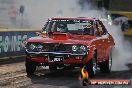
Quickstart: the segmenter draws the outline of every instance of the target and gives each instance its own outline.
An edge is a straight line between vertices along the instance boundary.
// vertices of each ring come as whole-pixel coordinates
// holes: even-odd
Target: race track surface
[[[35,75],[31,77],[27,77],[25,70],[24,62],[20,62],[20,63],[9,64],[3,65],[0,66],[0,88],[81,88],[80,81],[78,79],[79,73],[80,75],[80,71],[79,69],[73,70],[60,70],[52,72],[51,73],[48,69],[48,67],[44,67],[40,69],[40,68],[36,71]],[[112,72],[108,74],[103,74],[105,73],[98,72],[95,78],[93,79],[132,79],[132,64],[129,64],[129,70],[119,71],[112,71]],[[132,86],[132,85],[126,86],[128,85],[100,85],[96,86],[94,85],[90,85],[89,88],[103,88],[131,88]]]

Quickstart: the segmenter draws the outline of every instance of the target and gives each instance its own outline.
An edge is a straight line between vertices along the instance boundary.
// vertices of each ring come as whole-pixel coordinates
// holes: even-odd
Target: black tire
[[[50,72],[51,71],[57,70],[57,66],[53,65],[49,65]]]
[[[93,57],[91,60],[91,62],[90,60],[86,66],[86,68],[89,74],[89,77],[92,78],[95,76],[97,68],[97,54],[98,53],[94,52]]]
[[[108,60],[101,63],[100,66],[100,71],[104,73],[109,73],[111,71],[112,63],[112,49],[111,52],[109,54]]]
[[[76,68],[74,66],[70,65],[71,66],[66,66],[62,69],[67,70],[74,70]]]
[[[32,62],[26,62],[25,64],[26,68],[26,72],[28,76],[31,75],[33,75],[36,69],[36,64]]]

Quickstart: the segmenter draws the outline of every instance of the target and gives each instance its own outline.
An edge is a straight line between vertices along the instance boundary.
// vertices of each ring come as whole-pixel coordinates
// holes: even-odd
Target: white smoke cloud
[[[47,19],[53,17],[90,17],[95,18],[104,17],[105,19],[105,15],[103,11],[95,9],[96,10],[94,10],[90,8],[92,6],[85,5],[83,11],[81,8],[78,4],[78,0],[19,0],[19,4],[24,5],[25,7],[25,12],[27,15],[27,19],[32,27],[35,28],[39,28],[43,27],[44,24]],[[113,36],[115,40],[116,45],[113,54],[113,65],[112,70],[126,70],[128,69],[126,65],[126,64],[130,62],[130,60],[128,60],[132,58],[131,51],[132,53],[132,48],[130,46],[129,42],[125,41],[121,31],[120,27],[116,26],[111,26],[106,23],[105,24],[105,25],[108,30]]]
[[[19,3],[24,5],[25,7],[25,13],[27,14],[29,22],[30,22],[31,26],[37,28],[35,27],[40,27],[38,28],[42,27],[47,19],[53,17],[67,17],[71,16],[69,17],[77,16],[77,14],[79,7],[76,2],[79,0],[36,0],[38,1],[34,0],[20,0],[22,1],[18,0],[20,1]]]
[[[130,63],[132,63],[132,48],[130,42],[129,43],[126,39],[125,41],[123,34],[121,30],[121,27],[119,26],[111,25],[113,26],[107,25],[105,25],[107,28],[110,34],[112,34],[112,36],[113,36],[115,40],[115,44],[116,44],[114,49],[113,52],[113,65],[112,70],[117,71],[124,70],[128,70],[127,64]]]

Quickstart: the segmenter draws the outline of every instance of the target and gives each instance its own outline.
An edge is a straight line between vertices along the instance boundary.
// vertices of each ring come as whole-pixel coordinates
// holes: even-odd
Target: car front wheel
[[[33,62],[28,62],[28,60],[25,64],[26,68],[26,71],[27,75],[33,75],[36,69],[36,64]]]
[[[87,63],[86,68],[89,74],[89,77],[93,78],[95,76],[97,68],[97,62],[96,64],[97,60],[97,54],[98,53],[94,52],[92,60],[88,62],[88,65]]]

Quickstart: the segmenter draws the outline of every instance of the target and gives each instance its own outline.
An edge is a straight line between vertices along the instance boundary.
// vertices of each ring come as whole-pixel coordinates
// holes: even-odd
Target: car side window
[[[95,32],[95,36],[100,37],[102,36],[102,27],[98,24],[100,23],[96,21],[94,27]]]
[[[99,23],[102,29],[102,35],[104,35],[108,33],[105,27],[101,21],[99,21]]]

